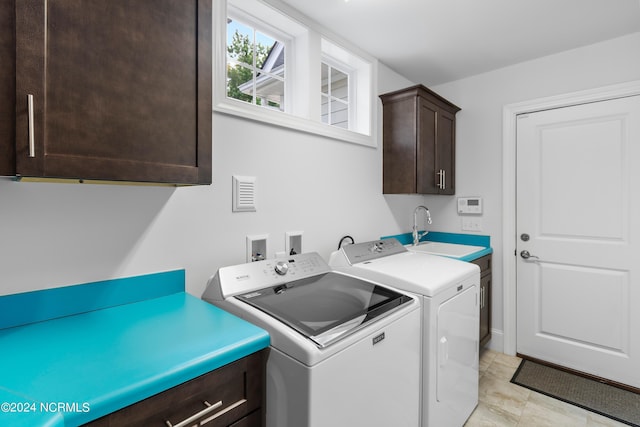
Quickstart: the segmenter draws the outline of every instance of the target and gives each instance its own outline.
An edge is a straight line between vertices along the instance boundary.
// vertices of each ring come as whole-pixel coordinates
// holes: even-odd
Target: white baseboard
[[[487,346],[489,349],[497,352],[504,353],[504,333],[502,330],[492,329],[491,332],[491,338]]]

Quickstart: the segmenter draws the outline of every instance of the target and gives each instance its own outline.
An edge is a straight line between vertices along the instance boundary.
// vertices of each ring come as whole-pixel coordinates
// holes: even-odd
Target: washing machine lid
[[[322,348],[360,329],[367,323],[379,317],[393,312],[400,307],[412,301],[412,297],[358,278],[332,272],[281,284],[236,296],[236,298],[266,313],[312,340],[318,347]]]
[[[363,277],[383,283],[393,287],[429,297],[433,297],[442,291],[455,285],[475,274],[479,273],[478,265],[449,258],[421,253],[406,252],[396,254],[353,265],[353,269],[365,273]]]

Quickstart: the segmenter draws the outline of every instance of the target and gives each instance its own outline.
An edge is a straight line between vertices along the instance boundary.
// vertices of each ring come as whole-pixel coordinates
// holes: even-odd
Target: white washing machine
[[[268,260],[221,268],[209,281],[202,298],[263,328],[270,333],[271,346],[267,361],[266,417],[268,427],[319,427],[390,426],[417,427],[420,419],[420,381],[416,374],[420,369],[420,332],[421,312],[419,298],[346,273],[334,272],[317,253],[306,253],[278,260]]]
[[[344,246],[332,254],[329,264],[337,271],[350,272],[356,276],[386,284],[392,287],[413,293],[421,299],[422,305],[421,335],[422,339],[421,374],[421,427],[459,427],[463,425],[478,404],[479,324],[479,305],[478,296],[480,280],[479,268],[474,264],[427,254],[410,252],[395,239],[381,240]]]

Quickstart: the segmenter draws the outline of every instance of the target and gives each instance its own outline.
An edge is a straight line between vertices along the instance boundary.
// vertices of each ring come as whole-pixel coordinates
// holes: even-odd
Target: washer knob
[[[274,271],[279,275],[285,275],[288,271],[289,267],[287,262],[283,261],[278,261],[275,266]]]

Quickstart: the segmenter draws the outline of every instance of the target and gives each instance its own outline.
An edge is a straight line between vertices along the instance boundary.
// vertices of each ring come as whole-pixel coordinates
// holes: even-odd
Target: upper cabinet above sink
[[[0,98],[0,153],[7,153],[8,160],[0,162],[0,175],[15,175],[21,178],[142,182],[168,184],[211,184],[212,112],[212,15],[211,0],[184,1],[180,0],[137,0],[81,1],[9,0],[0,9],[0,61],[3,71],[0,83],[1,94],[13,89],[11,96]]]
[[[383,105],[383,194],[440,194],[451,195],[455,194],[455,115],[461,109],[422,85],[417,85],[402,90],[380,95]]]

